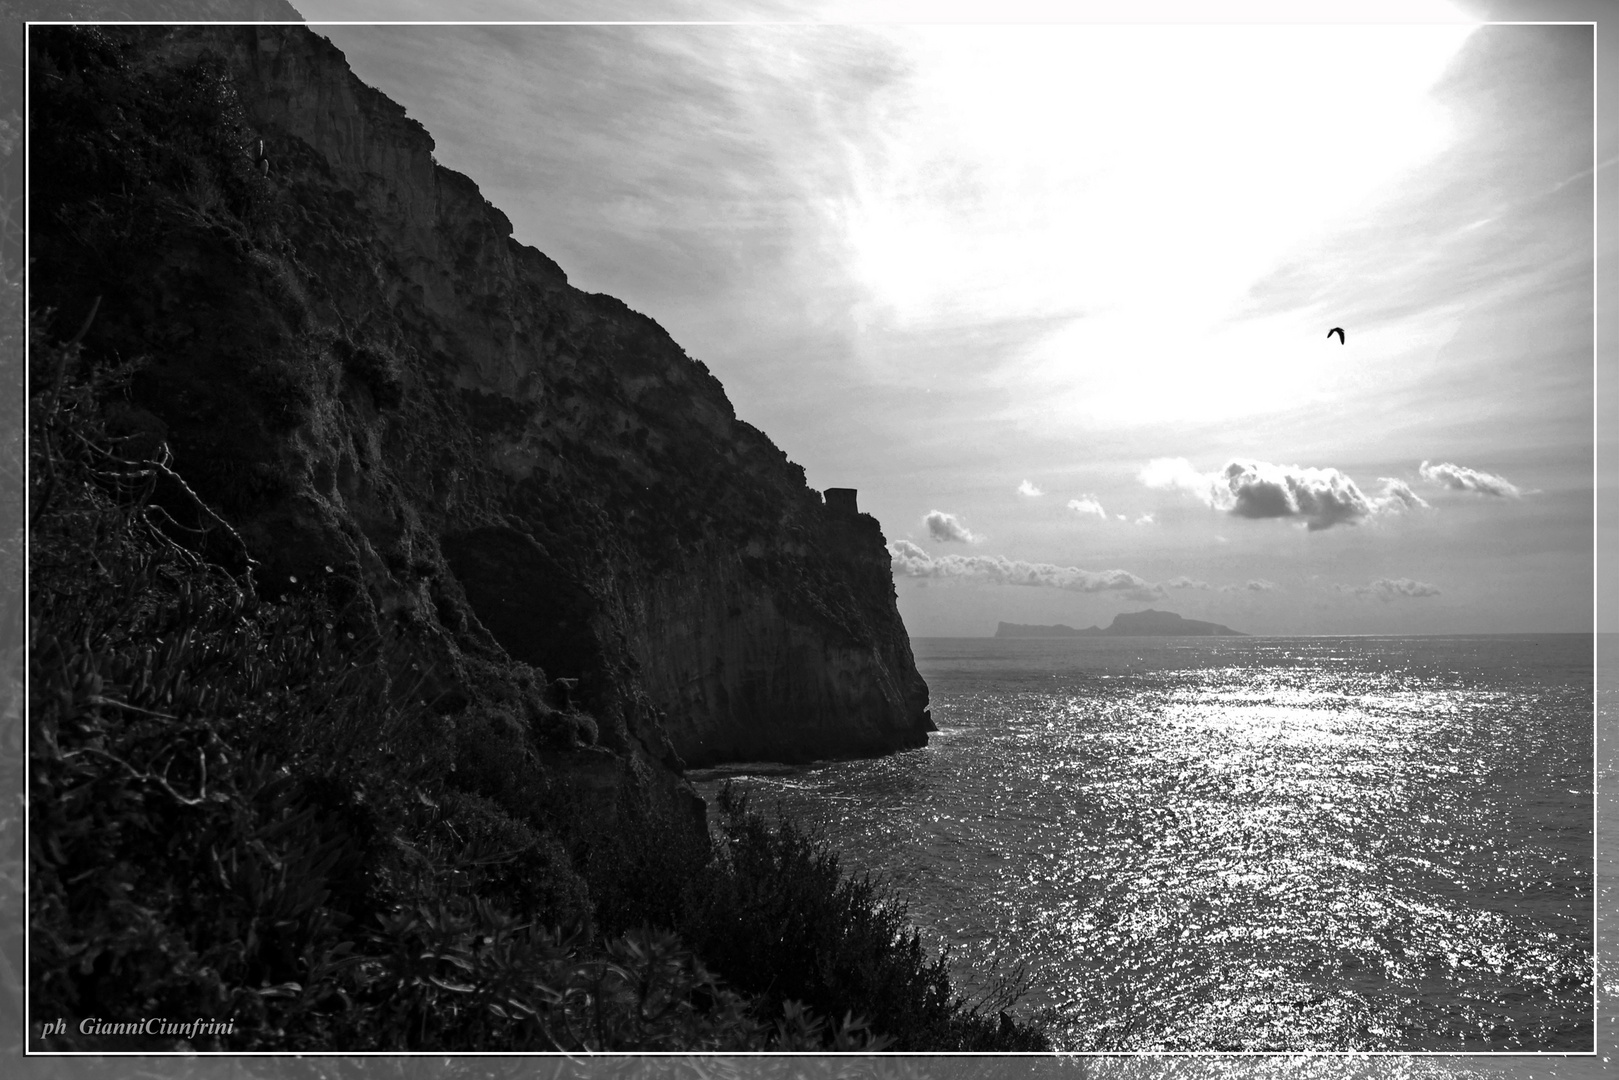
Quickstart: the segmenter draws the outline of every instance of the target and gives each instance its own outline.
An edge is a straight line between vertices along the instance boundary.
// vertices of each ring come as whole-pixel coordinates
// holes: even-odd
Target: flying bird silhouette
[[[1339,327],[1336,327],[1328,331],[1328,335],[1329,339],[1333,334],[1337,334],[1339,337],[1341,345],[1345,343],[1345,333],[1343,329]]]

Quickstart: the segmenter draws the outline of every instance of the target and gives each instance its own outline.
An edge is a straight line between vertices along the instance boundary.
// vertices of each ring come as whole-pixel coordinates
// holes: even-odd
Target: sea
[[[938,729],[926,748],[882,758],[792,766],[760,761],[692,774],[706,797],[733,783],[765,814],[783,814],[827,840],[847,870],[876,877],[931,947],[948,950],[956,988],[984,1008],[1043,1018],[1061,1049],[1079,1051],[1593,1052],[1594,1046],[1594,674],[1592,634],[1440,637],[1199,637],[912,640]]]

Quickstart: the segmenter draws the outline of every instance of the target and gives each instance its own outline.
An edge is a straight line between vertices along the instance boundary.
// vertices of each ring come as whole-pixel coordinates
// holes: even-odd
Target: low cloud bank
[[[1134,600],[1158,600],[1168,595],[1164,587],[1123,570],[1091,571],[1077,568],[1007,559],[1001,556],[931,555],[914,543],[899,539],[889,545],[894,573],[908,577],[974,580],[994,584],[1052,588],[1086,593],[1115,592]]]
[[[923,521],[931,538],[936,541],[970,543],[975,541],[975,536],[956,515],[937,510],[933,510],[924,517]]]
[[[1383,489],[1380,495],[1369,496],[1348,476],[1336,468],[1288,466],[1250,460],[1232,460],[1219,472],[1199,473],[1185,458],[1161,458],[1150,461],[1137,476],[1148,487],[1186,491],[1210,507],[1247,519],[1299,518],[1310,532],[1324,530],[1340,523],[1354,524],[1376,514],[1428,506],[1403,480],[1382,477]]]
[[[1386,602],[1397,599],[1431,597],[1441,595],[1440,591],[1435,585],[1406,578],[1382,578],[1365,585],[1354,585],[1338,584],[1333,587],[1340,592],[1370,598],[1375,598]]]
[[[1425,460],[1419,467],[1419,473],[1425,481],[1454,490],[1468,491],[1483,495],[1507,498],[1518,498],[1521,490],[1503,477],[1450,463],[1431,464]]]
[[[1262,579],[1251,579],[1242,583],[1215,586],[1207,582],[1185,576],[1178,576],[1163,583],[1166,588],[1179,589],[1192,589],[1206,591],[1217,591],[1225,593],[1244,592],[1267,592],[1276,590],[1278,586],[1273,582]]]

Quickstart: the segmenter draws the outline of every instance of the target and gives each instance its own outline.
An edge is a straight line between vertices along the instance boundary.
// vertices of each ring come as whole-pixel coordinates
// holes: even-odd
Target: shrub
[[[403,401],[403,363],[391,348],[378,342],[351,343],[344,339],[338,339],[337,348],[345,370],[360,385],[368,389],[377,410],[396,409]]]
[[[930,958],[916,930],[907,924],[905,905],[882,893],[868,875],[848,876],[824,840],[808,835],[787,818],[772,824],[750,810],[747,796],[737,794],[728,783],[718,795],[722,815],[718,859],[688,892],[681,925],[696,950],[739,989],[759,995],[772,1011],[795,999],[823,1015],[849,1011],[869,1019],[872,1029],[892,1038],[895,1050],[1049,1050],[1045,1034],[1033,1025],[986,1016],[951,991],[947,953]]]
[[[582,857],[583,871],[595,901],[598,926],[603,934],[618,935],[638,926],[677,927],[688,890],[710,861],[711,853],[703,837],[681,821],[662,815],[623,808],[616,823],[581,821],[571,830]]]
[[[151,209],[162,205],[172,229],[176,217],[228,237],[243,238],[256,227],[267,203],[267,185],[245,150],[255,141],[225,63],[219,56],[205,55],[186,65],[140,69],[130,61],[128,45],[98,27],[45,27],[30,35],[38,92],[31,103],[31,124],[44,136],[32,150],[35,183],[47,183],[60,201],[79,205],[72,233],[89,248],[110,260],[164,239]]]

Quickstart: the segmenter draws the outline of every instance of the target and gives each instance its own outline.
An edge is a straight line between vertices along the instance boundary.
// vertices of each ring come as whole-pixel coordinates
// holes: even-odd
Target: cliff
[[[1077,629],[1061,624],[1051,626],[999,623],[995,637],[1003,638],[1102,636],[1247,636],[1221,624],[1184,618],[1174,613],[1150,609],[1142,612],[1118,614],[1107,628],[1092,627]]]
[[[144,360],[116,417],[132,446],[172,455],[171,468],[230,528],[220,527],[177,488],[166,497],[179,539],[253,577],[266,596],[318,582],[342,600],[350,632],[378,635],[390,660],[425,672],[421,693],[450,718],[538,679],[540,701],[529,708],[547,765],[611,800],[628,787],[677,794],[680,767],[740,758],[804,759],[881,753],[925,744],[932,723],[896,602],[884,540],[873,518],[834,514],[766,435],[737,418],[718,381],[649,318],[610,297],[578,291],[550,258],[512,238],[510,221],[466,177],[435,164],[431,136],[396,104],[357,80],[336,47],[302,27],[108,27],[72,46],[127,75],[127,101],[65,92],[35,98],[33,304],[54,310],[52,333],[64,338],[94,310],[83,344],[87,358]],[[139,100],[153,86],[188,105],[165,120]]]

